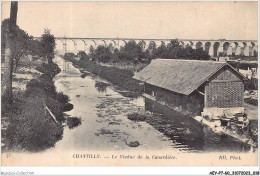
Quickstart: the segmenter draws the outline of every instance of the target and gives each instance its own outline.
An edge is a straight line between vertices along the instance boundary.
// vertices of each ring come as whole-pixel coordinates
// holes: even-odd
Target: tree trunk
[[[12,101],[12,80],[13,64],[14,44],[14,28],[16,25],[17,14],[18,8],[18,2],[11,1],[10,19],[10,23],[7,30],[8,30],[5,37],[6,37],[5,56],[5,70],[3,75],[2,86],[2,93],[1,93],[3,100],[4,100],[8,103],[11,103]]]
[[[13,72],[15,73],[17,70],[19,61],[22,56],[16,56],[15,61],[15,66]]]
[[[16,25],[17,17],[18,6],[18,2],[16,1],[12,1],[11,4],[10,16],[10,20],[13,25]]]
[[[12,99],[12,78],[13,60],[12,51],[13,43],[12,39],[9,37],[7,36],[10,34],[7,34],[6,37],[5,55],[5,60],[4,64],[5,68],[3,76],[2,85],[2,93],[3,99],[10,103]]]

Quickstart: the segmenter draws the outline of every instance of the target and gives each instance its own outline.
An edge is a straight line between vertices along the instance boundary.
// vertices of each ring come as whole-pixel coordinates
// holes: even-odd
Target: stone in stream
[[[137,147],[141,144],[137,141],[132,141],[128,143],[126,143],[126,144],[131,147]]]
[[[63,110],[64,112],[71,111],[73,108],[74,107],[73,104],[69,103],[66,103],[63,108]]]

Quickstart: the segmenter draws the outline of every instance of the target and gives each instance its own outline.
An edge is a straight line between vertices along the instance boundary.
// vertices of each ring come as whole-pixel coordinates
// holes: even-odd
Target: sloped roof
[[[133,78],[147,83],[159,87],[167,89],[171,91],[186,95],[189,95],[223,67],[227,65],[231,68],[236,72],[237,72],[235,69],[225,62],[207,61],[184,60],[170,59],[154,59],[151,63],[139,72],[135,74]],[[238,72],[243,80],[243,75]]]

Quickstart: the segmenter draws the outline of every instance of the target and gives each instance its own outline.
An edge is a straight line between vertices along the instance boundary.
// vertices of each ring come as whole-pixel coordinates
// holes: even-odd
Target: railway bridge
[[[63,37],[55,37],[56,43],[61,41],[62,47],[61,55],[69,52],[77,53],[81,50],[88,52],[91,45],[94,49],[99,45],[109,46],[113,46],[115,48],[120,48],[120,46],[124,46],[126,42],[130,41],[134,41],[139,44],[146,50],[149,46],[155,47],[159,47],[162,43],[166,45],[170,44],[171,39],[148,39],[126,38],[85,38]],[[225,55],[236,55],[253,56],[254,52],[258,52],[258,40],[229,40],[223,39],[215,40],[193,39],[177,39],[183,47],[189,46],[195,49],[203,48],[203,50],[207,52],[210,56],[219,56],[221,53]],[[72,49],[68,50],[68,43],[71,43]],[[78,48],[78,45],[82,45],[81,49]]]

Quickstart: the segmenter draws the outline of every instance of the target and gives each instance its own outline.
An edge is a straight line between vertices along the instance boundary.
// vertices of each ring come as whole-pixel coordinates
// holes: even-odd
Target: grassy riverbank
[[[142,92],[143,88],[143,87],[140,83],[140,82],[132,78],[134,74],[133,71],[121,69],[114,67],[112,67],[102,66],[96,63],[96,62],[81,58],[79,61],[74,58],[74,56],[70,55],[66,55],[64,58],[69,61],[70,61],[75,65],[84,69],[102,78],[119,87],[124,89],[138,94]]]
[[[52,79],[55,75],[59,73],[60,71],[56,64],[49,64],[39,61],[24,60],[14,75],[13,86],[14,84],[14,92],[13,103],[9,105],[2,100],[2,149],[5,151],[18,151],[22,150],[27,151],[40,151],[54,146],[56,142],[62,138],[63,132],[63,128],[62,124],[65,120],[63,111],[64,112],[68,104],[69,98],[61,92],[57,92]],[[47,106],[51,113],[46,108]]]

